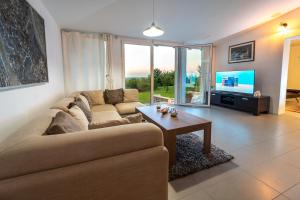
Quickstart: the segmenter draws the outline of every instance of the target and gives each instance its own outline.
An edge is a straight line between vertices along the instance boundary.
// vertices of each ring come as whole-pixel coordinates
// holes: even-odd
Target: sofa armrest
[[[65,134],[44,136],[33,136],[24,141],[23,143],[16,145],[0,154],[0,164],[1,168],[0,173],[0,180],[3,179],[40,171],[58,168],[89,161],[123,154],[163,145],[163,138],[162,131],[155,125],[148,123],[143,123],[139,124],[132,124],[119,126]]]

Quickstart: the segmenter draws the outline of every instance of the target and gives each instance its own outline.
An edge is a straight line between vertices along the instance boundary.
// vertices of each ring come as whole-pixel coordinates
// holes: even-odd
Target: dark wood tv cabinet
[[[269,113],[270,99],[270,97],[268,96],[255,97],[252,95],[243,94],[239,93],[235,93],[216,91],[212,91],[211,94],[211,104],[214,105],[221,106],[238,110],[253,113],[254,115],[258,115],[261,113]]]

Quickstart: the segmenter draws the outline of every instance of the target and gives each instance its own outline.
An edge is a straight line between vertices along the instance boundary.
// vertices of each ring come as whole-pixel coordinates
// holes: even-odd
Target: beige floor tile
[[[206,170],[201,171],[197,173],[190,175],[194,180],[195,184],[200,188],[203,188],[208,186],[213,185],[229,177],[237,174],[243,171],[242,170],[242,169],[235,164],[235,163],[231,161],[232,162],[225,163],[211,168]]]
[[[210,197],[205,191],[199,190],[201,191],[198,191],[181,199],[182,200],[213,200],[212,197]]]
[[[294,145],[284,141],[281,141],[276,139],[272,139],[270,140],[246,147],[236,151],[232,152],[230,152],[234,155],[235,159],[234,161],[241,167],[244,169],[250,169],[260,164],[273,159],[286,153],[294,150],[298,147]]]
[[[283,195],[281,195],[277,197],[273,200],[290,200],[290,199]]]
[[[286,162],[291,164],[295,166],[296,167],[300,168],[300,148],[296,148],[298,149],[285,153],[287,154],[284,154],[277,159],[282,160],[282,162]]]
[[[279,193],[246,173],[242,172],[236,175],[235,175],[223,180],[216,184],[203,189],[210,195],[215,200],[231,200],[235,199],[248,200],[269,200],[276,197]]]
[[[300,198],[300,183],[296,185],[285,192],[284,193],[285,197],[286,196],[291,200],[299,200]]]
[[[294,166],[287,163],[283,162],[279,159],[274,159],[274,160],[262,164],[252,168],[253,169],[247,170],[245,171],[247,171],[258,179],[265,183],[276,190],[280,192],[283,192],[297,183],[300,182],[300,169]]]
[[[199,190],[198,186],[197,185],[191,175],[186,177],[174,180],[174,181],[169,182],[168,187],[168,193],[169,199],[177,200],[182,198],[195,192]]]

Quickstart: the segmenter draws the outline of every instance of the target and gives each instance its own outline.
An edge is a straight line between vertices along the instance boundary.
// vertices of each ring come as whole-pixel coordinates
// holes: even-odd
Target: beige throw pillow
[[[79,98],[76,98],[75,102],[70,103],[69,108],[73,107],[74,105],[78,106],[85,115],[87,119],[89,122],[89,124],[92,120],[92,115],[91,111],[87,107],[83,101]]]
[[[130,124],[130,121],[128,119],[122,118],[123,119],[115,120],[111,120],[104,122],[99,123],[95,123],[89,124],[89,129],[93,129],[104,128],[109,127],[122,125],[126,124]]]
[[[93,106],[94,105],[101,105],[105,104],[105,103],[103,95],[103,91],[101,90],[93,90],[91,91],[84,91],[84,93],[86,93],[90,98]]]
[[[69,113],[76,119],[79,125],[82,129],[83,130],[88,130],[88,127],[89,123],[87,118],[81,109],[76,105],[75,105],[69,109]]]
[[[133,102],[138,102],[139,100],[139,93],[137,89],[124,89],[124,103]]]

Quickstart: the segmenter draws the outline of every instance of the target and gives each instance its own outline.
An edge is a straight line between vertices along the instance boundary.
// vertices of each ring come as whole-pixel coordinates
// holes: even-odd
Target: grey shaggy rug
[[[223,150],[218,148],[214,145],[211,145],[211,152],[208,156],[202,153],[203,144],[199,136],[194,133],[190,134],[186,134],[177,136],[176,147],[176,163],[172,167],[169,172],[169,179],[170,181],[202,170],[207,169],[212,167],[229,161],[235,157],[227,153]]]

